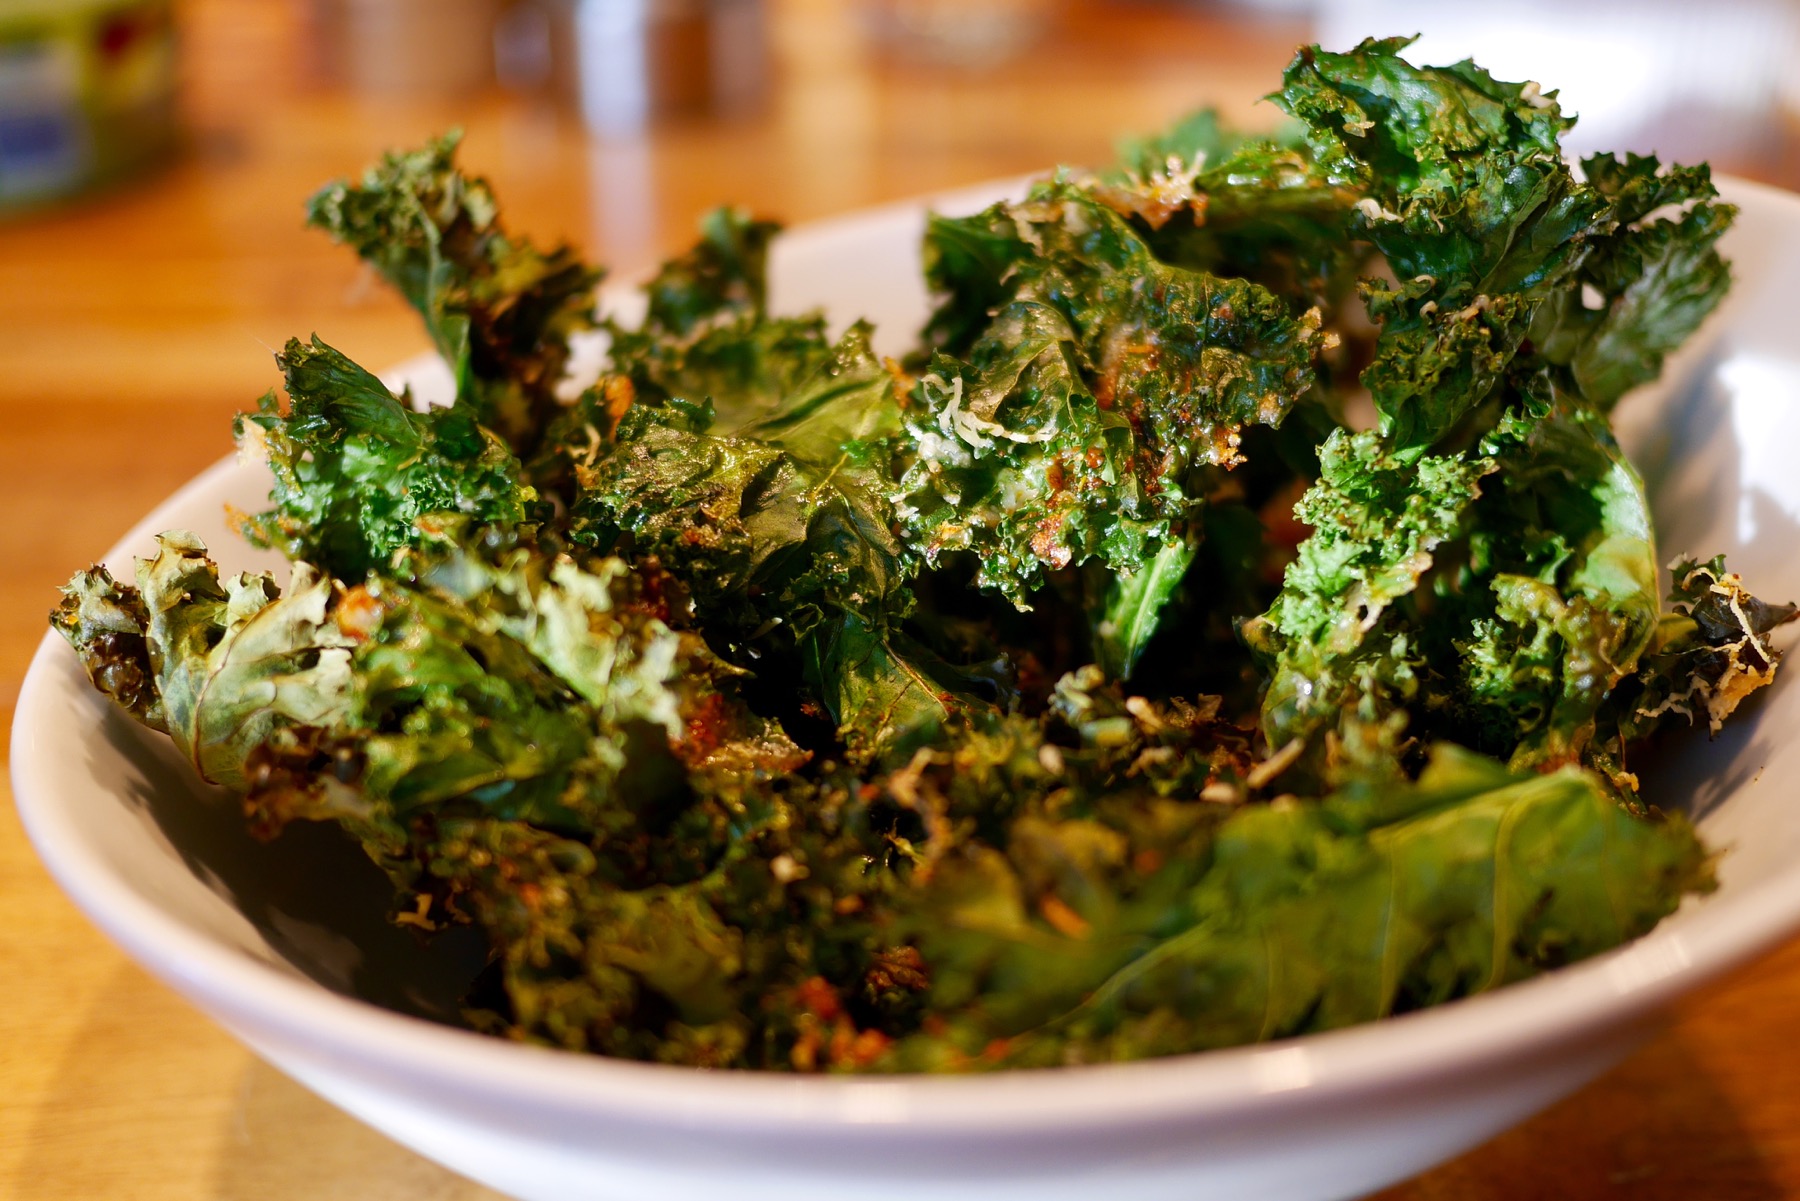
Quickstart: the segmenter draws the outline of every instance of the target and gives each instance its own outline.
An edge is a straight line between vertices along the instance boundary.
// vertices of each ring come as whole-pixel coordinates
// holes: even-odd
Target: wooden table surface
[[[146,509],[229,448],[229,418],[275,382],[270,352],[290,335],[318,332],[360,361],[381,367],[426,347],[412,316],[344,254],[300,228],[300,199],[321,181],[358,169],[380,150],[463,124],[468,161],[494,179],[515,227],[545,239],[566,237],[629,275],[683,244],[701,211],[729,199],[792,222],[1058,163],[1102,161],[1119,133],[1153,126],[1204,100],[1241,122],[1272,119],[1255,104],[1306,29],[1190,10],[1073,9],[1062,31],[1029,60],[978,75],[876,59],[840,3],[784,0],[771,4],[778,71],[767,109],[737,122],[676,122],[637,142],[596,142],[548,102],[487,94],[448,101],[367,99],[308,77],[302,22],[293,0],[195,0],[182,6],[187,149],[178,162],[127,189],[52,213],[0,223],[0,715],[7,719],[57,585],[107,547]],[[494,1196],[386,1140],[267,1067],[119,953],[61,896],[32,855],[10,803],[0,812],[0,1198],[245,1201],[469,1199]],[[1485,1146],[1382,1195],[1387,1201],[1577,1199],[1763,1201],[1800,1195],[1800,942],[1688,999],[1659,1038],[1601,1081]],[[1780,181],[1781,164],[1768,159],[1729,165]]]

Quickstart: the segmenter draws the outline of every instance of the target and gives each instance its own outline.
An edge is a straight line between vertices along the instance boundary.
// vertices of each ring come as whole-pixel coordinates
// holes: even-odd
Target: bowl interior
[[[179,986],[187,966],[155,951],[157,933],[173,927],[279,974],[310,979],[333,991],[438,1022],[455,1022],[456,998],[482,961],[480,938],[467,931],[424,944],[388,923],[386,881],[336,829],[299,823],[267,846],[245,835],[234,798],[202,784],[166,743],[115,712],[85,681],[72,655],[52,636],[32,665],[15,724],[15,792],[30,833],[61,882],[103,927]],[[1773,601],[1800,597],[1800,473],[1785,458],[1800,441],[1800,347],[1785,316],[1789,280],[1800,276],[1800,198],[1727,180],[1726,195],[1744,210],[1725,243],[1738,279],[1730,299],[1657,385],[1624,401],[1619,433],[1651,484],[1663,556],[1725,552],[1753,590]],[[1653,800],[1695,813],[1707,838],[1724,850],[1719,892],[1690,902],[1623,962],[1663,964],[1650,973],[1715,972],[1800,925],[1800,817],[1785,783],[1800,766],[1800,689],[1786,679],[1753,700],[1716,741],[1699,732],[1637,765]],[[822,305],[837,322],[872,314],[887,332],[877,345],[892,353],[923,318],[928,299],[917,277],[917,244],[925,209],[908,204],[795,231],[781,240],[772,258],[772,302],[783,311]],[[155,531],[183,527],[200,534],[226,569],[282,569],[275,557],[246,548],[225,526],[225,505],[253,511],[265,504],[266,482],[258,470],[225,460],[145,517],[106,558],[113,571],[130,575],[132,557],[150,552]],[[422,362],[400,372],[422,399],[440,398],[448,375]],[[1016,186],[1011,182],[949,198],[940,208],[967,211]],[[1600,973],[1607,965],[1590,962],[1556,974]]]

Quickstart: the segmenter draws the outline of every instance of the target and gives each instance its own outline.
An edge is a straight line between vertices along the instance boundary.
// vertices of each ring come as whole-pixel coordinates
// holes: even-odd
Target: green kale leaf
[[[636,328],[609,321],[611,370],[629,380],[639,402],[660,403],[674,398],[695,405],[710,403],[723,430],[732,431],[782,403],[794,390],[834,365],[841,371],[848,348],[832,345],[820,316],[772,317],[766,312],[766,262],[769,243],[781,227],[725,207],[709,213],[701,222],[701,238],[688,252],[667,262],[645,287],[648,312]]]
[[[105,567],[95,566],[77,574],[61,590],[61,600],[50,616],[51,626],[72,646],[93,686],[146,726],[166,733],[165,720],[146,641],[149,617],[137,588],[114,579]]]
[[[1016,264],[1030,256],[1033,250],[1009,206],[999,203],[968,217],[950,218],[934,213],[929,215],[922,246],[925,279],[938,301],[922,333],[926,349],[965,358],[997,312],[1011,301],[1016,294],[1009,278]]]
[[[310,345],[293,339],[276,358],[286,378],[291,407],[284,416],[273,393],[264,396],[256,412],[239,415],[235,430],[242,455],[267,463],[274,477],[271,511],[241,519],[240,529],[253,544],[277,548],[291,559],[309,562],[340,579],[357,580],[386,564],[396,550],[421,541],[421,523],[444,514],[503,525],[526,521],[537,494],[521,481],[521,468],[505,444],[460,406],[414,412],[370,373],[315,338]]]
[[[685,582],[699,623],[732,660],[775,678],[791,667],[860,757],[888,753],[934,733],[949,716],[989,703],[970,691],[982,686],[897,628],[914,604],[908,582],[919,564],[896,533],[888,449],[902,429],[897,377],[869,350],[869,327],[855,324],[834,344],[824,342],[822,320],[765,320],[752,308],[688,344],[647,339],[622,366],[642,377],[661,347],[679,357],[705,350],[710,367],[696,373],[694,357],[679,358],[680,372],[648,371],[654,399],[626,411],[608,449],[577,465],[572,527],[576,540],[650,557]],[[801,345],[770,353],[764,334],[781,340],[802,331]],[[710,406],[723,397],[736,416],[719,423]],[[715,367],[732,362],[747,369],[720,374]]]
[[[1190,925],[1146,950],[1073,1011],[1037,1036],[1057,1051],[1086,1060],[1133,1058],[1185,1048],[1233,1045],[1344,1026],[1481,992],[1597,953],[1642,934],[1673,909],[1683,894],[1712,888],[1710,859],[1685,821],[1673,816],[1647,820],[1624,811],[1598,777],[1573,767],[1546,774],[1517,774],[1454,746],[1439,745],[1416,785],[1343,790],[1319,802],[1243,809],[1221,826],[1211,850],[1211,865],[1191,896]],[[1045,1056],[1044,1047],[1019,1050],[1029,1062]]]
[[[1304,123],[1319,163],[1360,186],[1360,232],[1385,256],[1398,283],[1364,286],[1371,316],[1383,323],[1377,356],[1363,374],[1394,448],[1415,453],[1437,442],[1492,391],[1522,344],[1540,304],[1568,285],[1596,237],[1617,224],[1607,196],[1576,181],[1562,159],[1557,137],[1573,122],[1535,84],[1501,83],[1468,61],[1444,68],[1417,68],[1399,57],[1407,39],[1368,40],[1346,55],[1305,48],[1288,68],[1276,102]]]
[[[1316,306],[1331,315],[1352,294],[1356,270],[1370,250],[1352,236],[1361,193],[1354,181],[1321,165],[1294,127],[1275,138],[1250,138],[1221,128],[1214,113],[1202,109],[1155,138],[1121,146],[1120,165],[1090,185],[1096,197],[1130,219],[1159,259],[1174,265],[1217,275],[1251,280],[1290,300],[1297,313]]]
[[[1553,360],[1570,365],[1590,399],[1604,407],[1631,385],[1655,376],[1665,353],[1692,331],[1723,294],[1727,274],[1712,248],[1733,210],[1707,202],[1713,193],[1704,170],[1677,168],[1662,175],[1654,158],[1588,159],[1588,182],[1578,181],[1563,160],[1556,138],[1573,122],[1535,83],[1503,83],[1468,62],[1441,68],[1417,68],[1398,56],[1406,40],[1366,41],[1347,55],[1304,50],[1289,68],[1277,102],[1305,123],[1317,161],[1363,188],[1358,232],[1384,254],[1398,283],[1365,285],[1370,314],[1383,324],[1378,354],[1363,376],[1396,448],[1416,453],[1440,440],[1494,391],[1533,329]],[[1685,216],[1642,224],[1654,208],[1692,203]],[[1583,286],[1597,289],[1602,304],[1589,310],[1581,299]]]
[[[892,534],[875,451],[848,441],[832,459],[816,460],[771,441],[712,433],[710,412],[672,403],[663,407],[637,406],[627,413],[614,446],[583,470],[573,526],[575,539],[606,548],[628,537],[634,554],[651,555],[689,584],[699,621],[728,640],[750,639],[771,623],[807,629],[830,608],[874,614],[904,612],[910,600],[904,584],[910,570],[903,547]]]
[[[903,757],[936,738],[957,719],[988,710],[992,700],[978,692],[982,683],[968,672],[951,665],[904,632],[844,610],[802,635],[800,645],[805,680],[838,726],[849,754],[858,761]]]
[[[944,354],[933,359],[906,415],[915,457],[901,476],[899,509],[907,539],[931,563],[944,549],[974,550],[982,566],[979,580],[1023,607],[1044,572],[1098,558],[1116,572],[1131,574],[1199,510],[1208,468],[1230,468],[1240,462],[1240,433],[1245,424],[1277,425],[1313,381],[1313,359],[1324,343],[1316,311],[1293,317],[1285,301],[1254,284],[1160,263],[1124,217],[1064,179],[1038,186],[1027,200],[970,220],[981,227],[1010,222],[1031,251],[1011,264],[1003,282],[1011,297],[961,361]]]
[[[1662,616],[1628,684],[1607,697],[1600,724],[1613,729],[1620,744],[1638,743],[1678,717],[1690,725],[1703,720],[1714,735],[1746,697],[1771,683],[1783,654],[1767,635],[1800,613],[1794,604],[1770,604],[1746,592],[1740,576],[1726,570],[1723,555],[1704,562],[1684,558],[1671,564],[1670,611]]]
[[[700,241],[684,255],[665,263],[645,288],[648,299],[646,328],[664,334],[685,337],[705,322],[723,315],[747,314],[763,316],[766,302],[766,269],[769,244],[781,228],[777,223],[755,219],[743,210],[721,206],[702,217]]]
[[[914,602],[908,582],[917,564],[894,533],[881,444],[850,435],[884,425],[893,409],[892,378],[883,375],[843,387],[829,380],[800,391],[761,424],[760,431],[791,443],[709,433],[708,413],[676,404],[636,407],[627,414],[612,451],[581,472],[581,496],[574,510],[576,540],[650,557],[687,584],[697,621],[729,659],[777,678],[789,664],[859,755],[872,755],[932,732],[950,714],[988,703],[968,691],[981,687],[897,629]]]
[[[1568,368],[1575,391],[1602,410],[1609,409],[1626,391],[1658,377],[1667,354],[1683,343],[1717,305],[1730,285],[1730,270],[1715,246],[1736,215],[1735,206],[1714,203],[1717,194],[1705,165],[1659,171],[1658,159],[1632,154],[1622,163],[1608,153],[1582,161],[1587,183],[1612,199],[1620,226],[1599,240],[1577,274],[1583,288],[1570,288],[1555,296],[1536,320],[1531,334],[1545,359]],[[1672,216],[1646,221],[1652,211],[1685,207]],[[1598,303],[1590,308],[1583,290],[1590,290]]]
[[[1098,617],[1093,624],[1095,662],[1112,678],[1129,679],[1161,623],[1162,613],[1186,578],[1197,554],[1197,538],[1165,542],[1141,568],[1129,574],[1109,575],[1099,590]]]
[[[1296,507],[1296,518],[1313,528],[1287,571],[1282,591],[1268,612],[1245,626],[1244,635],[1266,664],[1271,677],[1262,707],[1262,728],[1272,749],[1336,725],[1345,717],[1377,722],[1412,697],[1417,688],[1421,650],[1407,614],[1393,607],[1411,597],[1432,567],[1439,547],[1466,532],[1482,480],[1497,468],[1491,459],[1466,456],[1428,456],[1410,460],[1395,455],[1374,432],[1353,434],[1338,430],[1321,447],[1321,476]]]
[[[287,597],[282,597],[270,576],[245,574],[222,581],[203,544],[192,533],[173,531],[159,536],[156,558],[137,561],[137,588],[118,584],[104,568],[93,568],[72,580],[53,624],[76,648],[100,688],[150,727],[164,730],[202,779],[237,789],[247,785],[245,761],[253,750],[280,729],[331,724],[344,719],[351,705],[350,641],[329,618],[333,585],[304,564],[297,564]]]
[[[521,453],[529,453],[559,408],[555,392],[567,371],[569,336],[595,327],[594,294],[603,272],[586,264],[566,245],[544,252],[500,227],[496,202],[486,181],[461,174],[453,159],[461,135],[453,133],[407,153],[390,153],[358,183],[336,182],[319,191],[307,204],[308,221],[363,257],[421,313],[435,346],[454,372],[459,403]]]
[[[1463,665],[1465,697],[1475,726],[1469,739],[1521,769],[1581,761],[1594,739],[1596,714],[1608,693],[1633,671],[1659,620],[1654,540],[1642,481],[1618,448],[1601,415],[1557,395],[1548,406],[1530,404],[1506,418],[1485,443],[1499,467],[1477,509],[1462,605],[1446,603],[1440,628],[1468,621],[1470,634],[1455,644]],[[1482,584],[1491,590],[1493,611],[1484,613]]]
[[[1153,135],[1128,137],[1120,142],[1116,151],[1116,166],[1109,179],[1118,182],[1145,181],[1170,170],[1171,164],[1204,166],[1224,160],[1253,140],[1250,136],[1225,124],[1215,108],[1203,108],[1187,114],[1165,129]]]
[[[389,843],[404,843],[409,815],[425,810],[477,808],[491,818],[526,821],[569,834],[593,834],[682,796],[685,763],[700,763],[739,721],[736,702],[720,696],[719,685],[734,674],[714,660],[698,637],[671,630],[644,594],[644,581],[616,559],[580,564],[494,533],[483,553],[457,547],[457,530],[448,530],[439,542],[400,558],[393,574],[348,593],[335,619],[355,636],[348,715],[317,740],[265,747],[262,778],[251,799],[271,829],[291,819],[352,814],[386,832]],[[304,766],[322,754],[344,756],[353,767],[323,790],[306,786]]]

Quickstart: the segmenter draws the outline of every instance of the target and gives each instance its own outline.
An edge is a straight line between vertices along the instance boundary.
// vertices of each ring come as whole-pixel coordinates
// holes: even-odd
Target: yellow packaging
[[[20,207],[74,194],[111,181],[163,156],[172,148],[175,126],[175,34],[171,0],[0,0],[0,207]]]

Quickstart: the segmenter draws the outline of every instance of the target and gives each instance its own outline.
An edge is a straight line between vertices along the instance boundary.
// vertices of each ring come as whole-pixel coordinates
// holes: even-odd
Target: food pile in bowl
[[[1758,601],[1719,558],[1673,562],[1665,596],[1642,482],[1613,439],[1607,413],[1716,307],[1730,276],[1714,245],[1733,217],[1705,170],[1602,154],[1569,167],[1555,95],[1463,65],[1419,69],[1396,39],[1298,55],[1274,98],[1295,122],[1276,138],[1241,137],[1200,114],[1093,173],[1066,170],[972,217],[930,221],[923,254],[937,309],[903,361],[875,356],[868,327],[768,312],[763,272],[774,225],[725,209],[647,284],[641,322],[595,311],[598,269],[505,232],[486,184],[458,173],[448,138],[315,195],[310,219],[363,256],[418,308],[457,382],[454,406],[420,410],[316,337],[277,355],[287,391],[238,419],[239,448],[273,474],[268,510],[239,516],[244,536],[293,560],[293,577],[222,576],[194,535],[170,530],[128,583],[97,567],[73,579],[54,618],[100,690],[173,743],[204,778],[242,792],[246,821],[269,838],[294,821],[337,822],[393,880],[395,920],[424,934],[474,924],[492,952],[464,1007],[472,1026],[516,1039],[667,1064],[804,1071],[959,1071],[1135,1059],[1337,1028],[1479,992],[1621,944],[1712,884],[1711,855],[1685,819],[1639,800],[1638,752],[1669,728],[1717,727],[1777,669],[1769,632],[1795,610]],[[598,330],[608,339],[601,376],[570,399],[569,338]]]

